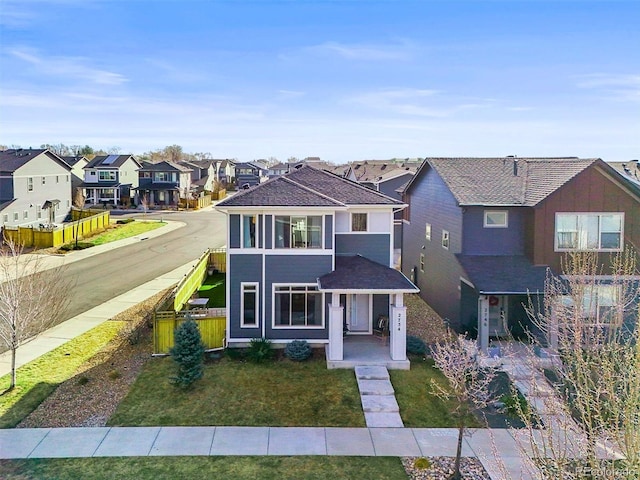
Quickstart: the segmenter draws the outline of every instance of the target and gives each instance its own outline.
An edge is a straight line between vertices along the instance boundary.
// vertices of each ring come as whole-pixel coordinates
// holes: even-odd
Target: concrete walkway
[[[361,402],[367,427],[383,427],[402,428],[404,425],[399,413],[399,407],[395,396],[395,392],[390,380],[387,368],[383,366],[355,366],[355,373],[361,397]]]
[[[278,456],[306,455],[419,457],[424,456],[455,456],[457,429],[382,428],[291,427],[122,427],[15,429],[0,430],[0,459],[39,458],[63,458],[147,456],[269,455]],[[494,480],[514,478],[521,478],[521,459],[510,431],[478,429],[469,437],[464,437],[463,456],[477,457]],[[506,473],[499,468],[490,449],[493,441],[506,468]]]

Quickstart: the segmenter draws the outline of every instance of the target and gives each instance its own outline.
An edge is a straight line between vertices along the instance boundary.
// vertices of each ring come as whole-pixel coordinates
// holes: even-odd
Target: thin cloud
[[[74,78],[90,82],[101,85],[119,85],[129,81],[124,75],[117,73],[91,67],[88,63],[88,59],[80,57],[65,57],[61,56],[51,57],[40,56],[37,51],[27,48],[13,48],[8,51],[11,55],[29,64],[44,74],[67,78]]]
[[[628,101],[640,101],[640,75],[636,74],[590,74],[581,77],[577,84],[579,88],[598,90],[602,91],[611,96],[619,100]]]
[[[413,56],[410,44],[390,45],[356,44],[347,44],[331,41],[305,48],[306,52],[324,56],[337,56],[347,60],[366,61],[405,61],[410,60]]]

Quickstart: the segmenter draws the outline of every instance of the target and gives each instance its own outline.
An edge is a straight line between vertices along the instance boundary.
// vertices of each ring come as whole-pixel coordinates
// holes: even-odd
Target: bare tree
[[[434,394],[443,400],[452,401],[454,406],[452,413],[457,421],[458,435],[454,473],[449,477],[453,479],[461,479],[460,464],[462,449],[462,443],[468,421],[476,410],[487,407],[495,399],[490,388],[491,383],[495,377],[495,370],[481,366],[482,363],[478,357],[482,355],[478,350],[474,341],[468,339],[463,335],[459,335],[451,341],[438,343],[433,346],[431,352],[435,365],[449,381],[447,386],[432,380],[431,389]]]
[[[8,390],[12,390],[16,384],[16,354],[19,347],[26,342],[60,321],[66,309],[69,297],[70,285],[60,268],[46,269],[42,263],[42,256],[35,254],[23,254],[23,247],[9,240],[0,252],[0,339],[6,349],[11,351],[11,382]]]
[[[146,215],[150,205],[150,201],[148,196],[149,195],[145,194],[140,198],[140,205],[142,206],[143,210],[143,215],[146,219]]]
[[[549,348],[554,362],[535,360],[532,364],[540,383],[545,383],[545,376],[554,380],[555,394],[543,398],[538,406],[545,428],[533,430],[529,418],[522,416],[531,433],[524,440],[529,451],[545,461],[534,466],[542,478],[565,479],[579,478],[587,472],[595,478],[636,478],[640,468],[640,346],[638,335],[640,288],[635,252],[629,247],[623,252],[610,255],[606,266],[596,252],[578,252],[569,254],[563,261],[563,276],[548,275],[543,305],[528,305],[529,316],[542,333],[541,338],[533,338],[534,345]],[[612,460],[617,460],[615,469]]]
[[[83,218],[83,214],[86,198],[83,193],[81,188],[77,188],[74,196],[73,203],[75,207],[79,210],[79,214],[76,226],[75,239],[75,248],[77,249],[79,237],[79,230],[81,222]]]

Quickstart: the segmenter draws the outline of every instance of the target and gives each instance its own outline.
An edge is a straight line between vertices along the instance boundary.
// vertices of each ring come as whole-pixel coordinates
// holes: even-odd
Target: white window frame
[[[252,214],[246,213],[248,214],[240,214],[240,247],[243,249],[254,249],[258,248],[259,223],[258,214]],[[254,240],[254,246],[245,246],[245,240],[244,221],[245,217],[255,217]]]
[[[19,214],[18,212],[14,212],[14,213],[13,217],[14,221],[18,221],[19,219]]]
[[[449,231],[445,230],[443,230],[442,233],[442,247],[447,250],[449,250],[450,242],[450,235]]]
[[[601,307],[611,307],[615,312],[618,306],[616,302],[620,300],[622,293],[622,286],[618,284],[597,283],[599,284],[584,285],[584,290],[581,295],[581,312],[582,324],[585,326],[620,326],[624,320],[616,315],[606,319],[601,319]],[[560,299],[563,308],[571,308],[575,305],[576,295],[567,294],[569,295],[563,295]],[[600,298],[611,298],[613,301],[611,305],[603,304]],[[603,294],[605,289],[610,291],[610,294]]]
[[[28,177],[27,182],[28,192],[32,192],[33,190],[33,177]]]
[[[293,330],[297,330],[301,329],[306,330],[320,330],[325,328],[324,292],[317,290],[317,284],[318,283],[274,283],[272,286],[272,321],[271,319],[272,329]],[[320,296],[321,320],[321,325],[291,325],[291,318],[289,318],[289,325],[276,325],[276,302],[277,288],[289,287],[290,289],[296,287],[306,287],[307,289],[314,288],[316,289],[314,292]],[[292,296],[292,290],[289,290],[289,295]],[[308,291],[309,290],[305,290],[305,298]],[[305,299],[305,305],[307,303]]]
[[[258,282],[241,282],[240,293],[241,296],[240,301],[240,328],[259,328],[259,318],[260,314],[259,293],[260,290]],[[254,320],[255,320],[253,324],[246,324],[244,312],[245,308],[244,302],[245,294],[245,289],[246,287],[254,288],[253,292],[255,295],[255,313]],[[251,289],[246,291],[251,292]]]
[[[28,212],[29,214],[28,210],[24,210],[23,213],[23,219],[26,219],[24,220],[28,219],[28,215],[29,217]]]
[[[116,172],[112,170],[99,170],[98,173],[98,181],[116,181]]]
[[[508,228],[508,210],[484,210],[484,215],[483,228]],[[504,223],[488,223],[488,217],[492,214],[500,214],[504,215]]]
[[[9,215],[5,213],[4,215],[3,213],[3,223],[8,223],[9,221]]]
[[[624,241],[625,212],[556,212],[555,216],[554,233],[554,251],[559,252],[582,251],[617,252],[623,251]],[[558,228],[558,222],[560,216],[573,216],[577,217],[577,226],[575,232],[578,244],[575,248],[559,247]],[[602,234],[607,233],[619,233],[617,232],[608,232],[602,230],[602,226],[601,217],[606,216],[615,216],[620,216],[619,246],[615,248],[602,248]],[[598,246],[595,248],[588,248],[588,246],[580,246],[581,234],[587,233],[588,238],[588,230],[581,230],[581,217],[587,217],[590,216],[598,216],[598,230],[597,234],[598,240]],[[563,233],[571,233],[569,230]]]
[[[324,250],[325,238],[325,216],[321,214],[319,215],[297,214],[293,213],[288,215],[273,215],[272,220],[273,224],[272,229],[272,246],[274,250],[286,251],[290,252],[297,251],[320,251]],[[304,218],[307,227],[309,224],[308,217],[315,217],[320,218],[320,246],[309,246],[308,237],[305,246],[301,247],[296,247],[292,238],[289,238],[289,246],[278,246],[276,226],[278,217],[289,217],[289,235],[291,236],[293,232],[292,218]]]
[[[430,223],[426,223],[425,228],[425,240],[427,241],[431,241],[432,231],[432,227]]]
[[[420,272],[424,273],[425,260],[425,256],[422,252],[420,255],[419,261],[420,267]]]
[[[367,233],[369,230],[370,221],[368,212],[351,212],[350,215],[350,232],[355,233]],[[357,215],[364,215],[365,217],[365,229],[363,230],[354,230],[354,216]]]

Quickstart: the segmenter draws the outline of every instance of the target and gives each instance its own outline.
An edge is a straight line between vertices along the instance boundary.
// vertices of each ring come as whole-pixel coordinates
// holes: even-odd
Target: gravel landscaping
[[[427,345],[438,342],[447,338],[447,329],[443,320],[418,294],[409,294],[404,296],[404,301],[407,308],[407,334],[421,338]]]
[[[419,457],[402,457],[402,463],[408,476],[412,480],[440,480],[448,478],[453,472],[455,461],[455,457],[426,457],[430,464],[429,468],[418,468],[415,464]],[[487,473],[481,463],[477,458],[469,457],[463,457],[461,460],[461,469],[462,478],[468,480],[491,480],[491,478]]]

